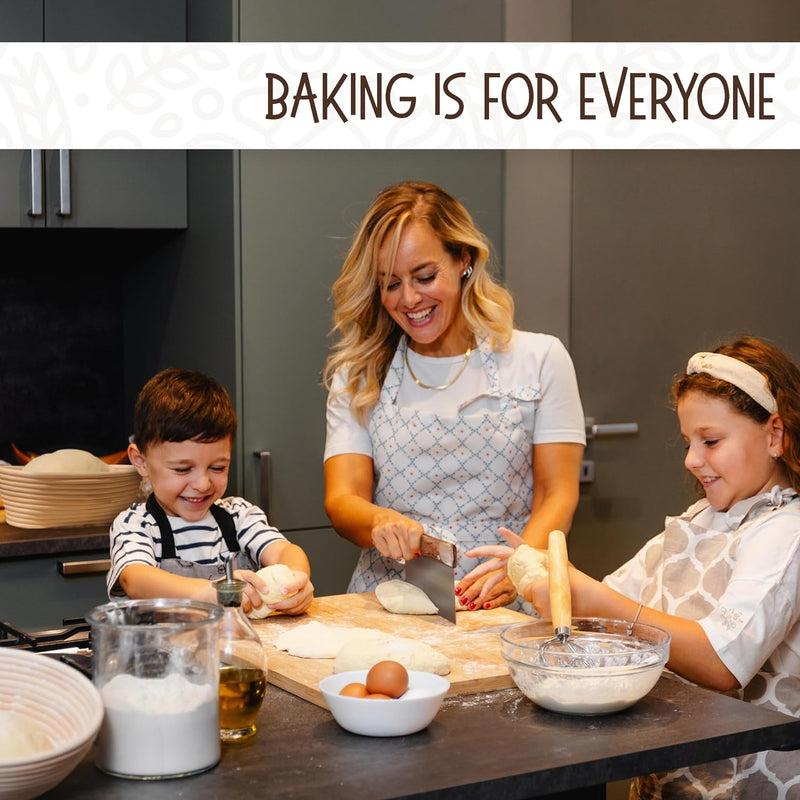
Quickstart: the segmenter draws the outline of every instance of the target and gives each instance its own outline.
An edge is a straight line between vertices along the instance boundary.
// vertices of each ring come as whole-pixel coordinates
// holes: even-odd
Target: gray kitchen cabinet
[[[26,631],[48,630],[60,627],[64,618],[80,617],[93,608],[108,601],[105,572],[89,574],[62,574],[59,570],[59,563],[83,560],[92,561],[108,557],[107,550],[103,552],[88,552],[65,555],[12,559],[0,561],[0,619]]]
[[[186,169],[186,151],[109,150],[34,151],[0,150],[0,228],[152,228],[179,229],[187,226]],[[0,0],[0,29],[4,41],[80,42],[85,41],[184,41],[186,37],[186,8],[182,0]]]

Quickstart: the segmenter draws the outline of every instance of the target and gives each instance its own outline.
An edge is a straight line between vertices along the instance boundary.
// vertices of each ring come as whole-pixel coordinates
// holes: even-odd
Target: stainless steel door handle
[[[585,429],[587,444],[596,438],[608,436],[631,435],[636,435],[639,431],[638,423],[633,422],[625,423],[617,423],[597,424],[593,417],[585,417]],[[592,459],[587,459],[582,462],[579,481],[583,484],[592,483],[595,477],[595,463]]]
[[[29,216],[36,217],[41,217],[43,212],[43,157],[41,149],[30,149],[30,156],[31,180],[31,206],[28,212]]]
[[[71,210],[70,150],[62,148],[59,152],[59,206],[55,213],[59,216],[71,216]]]
[[[633,422],[625,423],[618,423],[596,424],[593,417],[585,417],[585,427],[587,439],[591,439],[601,436],[624,435],[633,435],[639,433],[639,428],[638,423]]]
[[[57,570],[63,575],[67,576],[72,575],[81,575],[103,573],[108,573],[111,564],[110,559],[99,559],[87,561],[57,561]]]

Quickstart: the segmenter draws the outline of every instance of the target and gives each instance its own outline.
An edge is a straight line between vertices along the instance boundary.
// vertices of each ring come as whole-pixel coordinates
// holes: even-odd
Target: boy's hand
[[[308,575],[300,570],[292,570],[293,578],[292,582],[286,585],[283,591],[287,594],[287,598],[277,603],[272,603],[268,606],[278,612],[294,615],[300,614],[306,611],[313,599],[314,587]]]
[[[304,612],[310,604],[313,598],[313,586],[308,575],[300,570],[292,570],[293,580],[285,586],[283,592],[287,595],[285,599],[278,602],[269,604],[269,608],[288,614],[299,614]],[[242,609],[246,614],[253,608],[260,608],[263,602],[261,594],[269,592],[269,588],[263,580],[252,570],[236,570],[233,575],[247,584],[243,593]]]

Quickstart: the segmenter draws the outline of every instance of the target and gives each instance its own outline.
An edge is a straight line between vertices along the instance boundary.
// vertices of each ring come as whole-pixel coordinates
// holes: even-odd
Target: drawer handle
[[[84,575],[109,572],[110,566],[110,559],[98,559],[87,561],[58,561],[57,564],[58,571],[63,575],[67,576],[72,575]]]

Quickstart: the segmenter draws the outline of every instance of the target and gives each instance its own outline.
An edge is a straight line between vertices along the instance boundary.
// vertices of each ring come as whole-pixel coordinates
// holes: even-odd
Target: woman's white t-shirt
[[[515,331],[509,349],[495,354],[501,390],[517,403],[522,412],[523,424],[532,445],[563,442],[585,444],[585,423],[574,368],[568,352],[559,339],[547,334]],[[463,374],[445,391],[436,391],[418,386],[405,368],[397,399],[398,406],[448,416],[500,409],[501,399],[490,395],[489,381],[479,351],[473,350]],[[350,411],[350,394],[342,391],[346,385],[346,376],[339,370],[333,379],[327,405],[327,434],[324,459],[343,454],[361,454],[373,457],[372,444],[367,427],[359,423]],[[437,358],[423,356],[409,349],[408,357],[411,368],[419,381],[430,386],[446,385],[463,366],[464,356]]]

